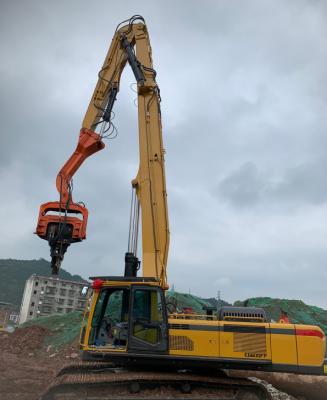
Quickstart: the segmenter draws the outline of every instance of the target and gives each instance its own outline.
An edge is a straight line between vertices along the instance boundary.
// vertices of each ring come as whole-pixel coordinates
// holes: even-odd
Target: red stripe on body
[[[296,335],[303,336],[311,336],[318,337],[322,339],[323,339],[324,335],[323,333],[317,330],[309,329],[302,329],[296,328]]]

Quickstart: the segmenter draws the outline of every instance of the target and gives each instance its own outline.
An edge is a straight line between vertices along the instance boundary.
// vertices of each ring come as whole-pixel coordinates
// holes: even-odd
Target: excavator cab
[[[108,352],[120,352],[164,353],[168,352],[168,324],[164,292],[155,279],[148,278],[102,277],[93,279],[93,288],[94,292],[92,301],[94,305],[90,312],[87,325],[82,336],[81,345],[84,350],[84,358],[90,356],[94,359],[100,350],[102,354]]]

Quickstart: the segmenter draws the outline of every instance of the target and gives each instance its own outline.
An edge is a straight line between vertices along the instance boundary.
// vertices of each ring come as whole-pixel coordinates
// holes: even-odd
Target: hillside
[[[292,323],[314,325],[318,325],[327,335],[327,311],[316,306],[311,306],[306,304],[300,300],[276,299],[265,297],[260,297],[256,298],[251,298],[244,301],[238,301],[233,304],[237,306],[242,306],[244,305],[264,308],[267,314],[268,320],[278,321],[282,310],[287,313],[289,318]]]
[[[17,310],[19,310],[26,280],[34,273],[40,275],[51,276],[51,272],[50,263],[44,259],[32,260],[0,259],[0,301],[8,302],[13,304]],[[76,281],[84,281],[84,279],[78,275],[73,275],[61,268],[60,277],[64,279]]]
[[[204,299],[194,295],[185,293],[182,293],[171,290],[167,292],[167,301],[175,307],[178,312],[182,311],[183,308],[192,308],[193,312],[200,314],[204,313],[203,307],[208,306],[212,307],[217,308],[218,304],[217,299],[213,298]],[[231,305],[223,300],[219,300],[219,306]]]

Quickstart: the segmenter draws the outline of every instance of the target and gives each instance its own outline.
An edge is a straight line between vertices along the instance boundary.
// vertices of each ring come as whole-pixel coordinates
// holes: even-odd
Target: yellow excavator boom
[[[60,194],[60,201],[43,204],[40,209],[39,219],[36,233],[50,244],[54,271],[57,272],[63,258],[63,254],[71,243],[84,240],[86,236],[87,209],[81,204],[73,203],[71,196],[71,178],[87,157],[104,148],[103,140],[113,127],[112,118],[112,111],[119,89],[121,75],[128,61],[132,69],[137,83],[138,105],[139,145],[140,160],[138,173],[131,183],[136,192],[137,202],[132,206],[138,220],[139,204],[141,209],[142,243],[142,273],[144,277],[156,278],[162,288],[167,289],[167,263],[169,244],[169,231],[164,160],[160,105],[160,93],[152,60],[152,52],[147,28],[142,17],[134,16],[127,25],[117,27],[103,65],[98,75],[98,80],[84,118],[77,148],[58,174],[57,187]],[[134,226],[130,229],[129,248],[125,258],[125,276],[135,276],[138,267],[137,246],[138,221],[134,222]],[[68,217],[68,213],[78,212],[83,215],[83,223],[77,218]],[[50,211],[59,211],[59,216],[45,215]]]

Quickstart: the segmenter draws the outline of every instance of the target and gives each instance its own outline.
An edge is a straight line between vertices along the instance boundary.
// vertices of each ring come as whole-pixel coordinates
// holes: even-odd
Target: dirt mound
[[[45,338],[50,334],[50,331],[44,327],[40,326],[31,326],[27,327],[21,328],[15,330],[12,334],[0,335],[0,350],[12,353],[13,354],[27,354],[36,351],[41,350],[43,346]]]
[[[46,329],[48,333],[44,340],[44,345],[47,349],[49,345],[50,346],[57,351],[71,345],[75,345],[76,341],[79,337],[83,316],[81,312],[73,312],[65,314],[55,314],[38,318],[30,321],[21,325],[23,328],[28,327],[41,327]]]

